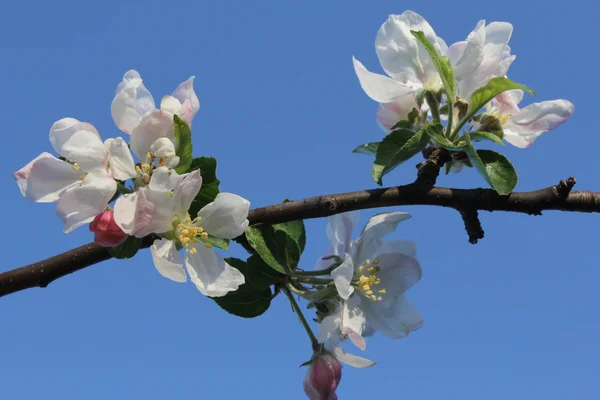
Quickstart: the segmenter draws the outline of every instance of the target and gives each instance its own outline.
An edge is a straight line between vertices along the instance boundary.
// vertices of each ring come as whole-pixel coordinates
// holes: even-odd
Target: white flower
[[[213,202],[202,208],[193,220],[188,214],[189,207],[203,184],[199,170],[170,179],[166,168],[158,172],[154,172],[150,185],[139,189],[137,195],[133,193],[120,198],[115,206],[115,221],[124,232],[141,238],[150,233],[162,233],[173,239],[161,239],[155,241],[151,248],[152,257],[156,268],[164,276],[179,283],[187,280],[183,264],[196,288],[206,296],[219,297],[237,289],[244,281],[243,274],[231,266],[205,241],[209,235],[226,239],[232,239],[242,234],[248,225],[247,217],[250,203],[239,196],[229,193],[219,193]],[[183,261],[177,249],[177,245],[186,249]],[[151,188],[168,189],[174,185],[173,192],[156,190]],[[163,183],[153,182],[156,178]]]
[[[164,96],[161,102],[160,110],[156,109],[154,100],[151,94],[144,85],[138,72],[133,69],[124,74],[123,80],[118,86],[111,107],[111,113],[116,124],[122,131],[131,135],[130,145],[133,152],[139,159],[144,160],[151,145],[161,138],[167,138],[174,142],[173,114],[178,115],[191,126],[193,118],[201,106],[193,88],[194,76],[180,84],[170,96]]]
[[[543,133],[554,129],[569,119],[574,111],[574,105],[567,100],[562,99],[530,104],[523,109],[519,109],[518,105],[522,99],[524,94],[523,90],[512,90],[504,92],[491,101],[486,107],[487,112],[497,117],[501,121],[504,134],[504,139],[513,145],[520,148],[526,148],[532,145],[539,136]]]
[[[63,232],[68,232],[84,224],[92,221],[94,217],[104,211],[117,189],[115,179],[125,180],[136,176],[133,159],[123,138],[109,139],[103,144],[97,131],[91,124],[79,121],[73,118],[63,118],[52,125],[49,136],[50,141],[55,151],[71,163],[61,160],[46,152],[40,155],[14,174],[23,196],[35,202],[57,202],[57,214],[65,224]]]
[[[508,43],[512,34],[513,27],[510,23],[502,22],[493,22],[486,26],[482,19],[468,36],[467,40],[455,43],[449,47],[446,55],[450,58],[456,78],[458,96],[468,101],[474,90],[488,82],[492,77],[505,76],[516,56],[510,54]]]
[[[422,317],[403,295],[407,290],[420,280],[422,274],[420,265],[416,259],[416,248],[412,242],[400,239],[396,239],[383,242],[382,238],[393,232],[401,221],[411,218],[408,213],[394,212],[375,215],[369,221],[356,241],[350,242],[351,233],[358,216],[357,213],[338,214],[329,218],[327,231],[333,255],[341,257],[344,261],[331,274],[338,292],[342,300],[335,312],[324,318],[320,325],[319,341],[324,342],[337,332],[347,336],[354,344],[362,350],[366,349],[363,331],[368,327],[391,338],[402,338],[423,325]]]

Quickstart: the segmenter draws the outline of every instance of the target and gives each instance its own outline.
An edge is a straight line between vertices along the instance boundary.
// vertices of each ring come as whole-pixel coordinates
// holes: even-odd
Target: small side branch
[[[478,210],[468,209],[462,209],[458,210],[462,218],[464,223],[465,229],[469,237],[469,243],[476,244],[479,239],[484,239],[484,233],[478,214]]]

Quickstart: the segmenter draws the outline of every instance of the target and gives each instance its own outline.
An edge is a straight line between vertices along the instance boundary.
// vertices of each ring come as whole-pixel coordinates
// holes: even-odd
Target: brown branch
[[[393,187],[319,196],[250,210],[248,218],[251,224],[263,223],[274,224],[303,219],[320,218],[348,211],[393,206],[423,205],[449,207],[464,213],[466,210],[503,211],[539,215],[546,210],[557,210],[573,212],[600,212],[600,193],[587,191],[570,191],[576,181],[572,178],[540,190],[529,192],[516,192],[503,197],[490,189],[454,189],[435,187],[424,192],[423,185],[415,183],[403,186]],[[56,279],[110,258],[110,254],[101,246],[91,243],[36,263],[0,274],[0,296],[35,287],[44,287]],[[143,247],[150,247],[153,238],[146,238]]]

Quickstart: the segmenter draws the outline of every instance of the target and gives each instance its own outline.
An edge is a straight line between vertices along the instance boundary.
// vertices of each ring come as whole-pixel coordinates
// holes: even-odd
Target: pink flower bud
[[[89,226],[89,230],[94,233],[94,241],[99,244],[106,247],[113,247],[119,245],[125,240],[127,236],[116,223],[114,219],[114,215],[113,210],[97,215]]]
[[[308,371],[304,381],[304,390],[310,400],[337,400],[338,398],[335,392],[341,379],[342,373],[342,367],[339,361],[330,353],[326,353],[315,358]]]

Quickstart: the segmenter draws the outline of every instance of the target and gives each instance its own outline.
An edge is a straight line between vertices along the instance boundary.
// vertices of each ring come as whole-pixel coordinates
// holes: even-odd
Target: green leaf
[[[440,76],[450,105],[453,103],[456,97],[456,82],[450,59],[447,57],[439,55],[434,47],[425,36],[423,32],[419,31],[411,31],[411,34],[421,43],[429,54]]]
[[[227,293],[225,296],[212,298],[219,306],[231,314],[245,318],[254,318],[264,313],[270,307],[272,296],[272,292],[270,288],[271,282],[264,279],[258,269],[251,267],[248,263],[236,258],[226,258],[225,260],[228,264],[237,269],[244,274],[245,279],[245,283],[239,287],[236,291]]]
[[[257,224],[247,228],[245,233],[249,243],[269,266],[278,272],[284,274],[297,268],[304,245],[305,238],[292,227],[281,227],[282,223],[277,229],[273,225],[263,224]],[[287,232],[294,230],[296,237]]]
[[[304,224],[303,220],[297,220],[284,223],[276,224],[272,225],[275,230],[279,230],[283,231],[295,240],[299,248],[301,254],[304,250],[306,242],[306,233]],[[284,202],[285,203],[290,201],[286,199]]]
[[[378,146],[379,146],[379,142],[369,142],[371,143],[366,143],[357,147],[353,150],[353,153],[361,154],[374,155],[376,154]]]
[[[120,259],[127,259],[135,256],[140,247],[142,243],[142,239],[137,238],[133,236],[128,236],[120,245],[113,247],[106,247],[107,251],[115,258]]]
[[[192,218],[196,216],[199,210],[207,204],[213,201],[219,192],[220,192],[219,187],[220,182],[217,178],[216,173],[217,162],[215,158],[211,157],[198,157],[193,159],[188,171],[190,172],[200,168],[202,179],[202,186],[199,192],[196,196],[190,207],[189,213]]]
[[[230,241],[229,239],[225,239],[209,235],[207,239],[204,240],[204,242],[211,244],[216,247],[224,250],[228,250]]]
[[[484,178],[493,189],[501,195],[506,195],[512,192],[516,186],[518,179],[516,171],[508,159],[503,155],[490,150],[476,150],[471,143],[469,133],[464,133],[467,140],[467,146],[465,150],[472,164]]]
[[[425,132],[429,124],[427,124],[417,133],[404,129],[394,130],[381,141],[377,150],[375,161],[372,168],[372,175],[375,182],[381,185],[383,176],[394,169],[405,161],[422,151],[427,145],[429,141],[429,137]]]
[[[178,166],[174,170],[180,174],[187,172],[192,162],[193,157],[192,152],[192,143],[191,130],[188,124],[178,116],[174,114],[174,133],[176,145],[176,155],[180,158]]]
[[[475,90],[472,94],[467,113],[465,116],[460,122],[456,128],[457,131],[479,111],[483,107],[495,97],[505,91],[517,89],[523,90],[535,96],[535,94],[531,89],[524,85],[514,82],[507,78],[503,77],[494,77],[484,85]]]
[[[442,125],[438,123],[427,126],[425,130],[428,136],[430,137],[440,146],[449,150],[460,150],[463,148],[455,144],[447,138],[445,137],[444,133],[444,129]]]
[[[404,129],[410,129],[412,128],[414,123],[418,120],[419,114],[418,110],[414,107],[409,113],[407,117],[409,119],[407,120],[401,120],[396,123],[392,126],[391,130]]]
[[[490,132],[473,132],[469,133],[471,140],[476,141],[490,140],[500,145],[504,146],[504,142],[503,142],[501,137],[498,134]]]

